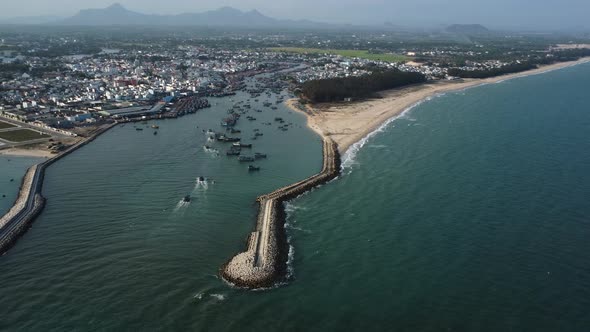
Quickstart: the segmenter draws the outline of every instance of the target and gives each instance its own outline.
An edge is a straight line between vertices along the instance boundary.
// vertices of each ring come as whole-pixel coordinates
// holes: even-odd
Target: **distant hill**
[[[455,24],[446,28],[445,30],[450,33],[459,34],[471,35],[478,34],[486,34],[491,32],[490,30],[483,26],[479,24]]]
[[[256,10],[244,12],[230,7],[223,7],[219,9],[200,13],[187,13],[175,15],[154,15],[138,13],[127,9],[119,4],[114,4],[106,8],[82,10],[74,16],[54,22],[52,24],[59,25],[100,26],[122,25],[191,26],[232,27],[257,27],[261,28],[266,27],[311,27],[315,28],[327,26],[326,24],[319,23],[303,20],[299,21],[289,20],[279,20],[264,15]]]

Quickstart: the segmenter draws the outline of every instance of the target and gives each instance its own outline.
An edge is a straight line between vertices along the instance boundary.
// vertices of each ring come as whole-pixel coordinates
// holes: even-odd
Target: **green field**
[[[35,131],[27,129],[19,129],[15,130],[0,132],[0,138],[12,142],[23,142],[43,138],[47,138],[51,137],[51,136]]]
[[[16,127],[16,126],[6,122],[0,121],[0,129],[4,129]]]
[[[375,54],[370,52],[366,50],[348,50],[326,49],[307,48],[287,47],[278,47],[269,49],[273,51],[286,52],[304,54],[327,54],[340,55],[346,57],[355,58],[353,57],[360,58],[370,60],[378,61],[395,62],[402,62],[410,60],[408,57],[401,55],[389,53]]]

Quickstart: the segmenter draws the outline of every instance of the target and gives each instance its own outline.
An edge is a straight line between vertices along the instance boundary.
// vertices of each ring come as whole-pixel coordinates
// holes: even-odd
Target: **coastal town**
[[[479,331],[590,331],[589,300],[590,198],[590,36],[590,1],[438,1],[170,0],[165,2],[148,0],[4,0],[0,6],[0,265],[0,331]]]
[[[480,44],[459,46],[426,48],[422,45],[405,45],[394,50],[387,50],[377,47],[368,51],[348,51],[294,47],[288,35],[253,37],[249,34],[229,38],[209,37],[196,40],[175,39],[173,45],[137,42],[133,39],[126,41],[125,46],[118,48],[66,34],[57,38],[43,39],[22,34],[3,33],[0,37],[0,63],[2,80],[0,84],[0,114],[9,128],[0,129],[0,148],[19,146],[62,138],[86,137],[102,126],[112,123],[157,118],[174,118],[209,106],[212,98],[234,94],[238,91],[247,89],[244,80],[262,73],[270,73],[271,77],[258,80],[257,92],[286,89],[297,95],[302,84],[313,81],[366,76],[379,71],[396,71],[421,74],[427,81],[457,80],[461,74],[498,71],[518,67],[534,58],[541,65],[564,52],[580,52],[580,48],[561,48],[554,45],[537,45],[528,52],[511,48],[501,49],[494,58],[488,55],[490,48]],[[332,36],[317,35],[311,38],[315,44],[330,48]],[[359,38],[352,35],[350,45],[359,45]],[[222,46],[228,39],[234,43],[230,48]],[[47,145],[54,151],[61,149],[61,145]],[[288,47],[260,47],[260,45],[284,46]]]

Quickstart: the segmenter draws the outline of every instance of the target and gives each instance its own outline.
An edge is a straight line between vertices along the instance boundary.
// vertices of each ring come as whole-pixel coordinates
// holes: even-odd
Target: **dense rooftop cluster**
[[[492,42],[458,44],[439,41],[421,44],[411,41],[395,43],[384,34],[349,35],[341,34],[323,37],[312,33],[279,33],[225,32],[205,37],[192,37],[187,33],[156,32],[152,35],[135,31],[126,35],[122,32],[105,37],[80,33],[35,34],[15,33],[0,36],[0,111],[2,115],[25,121],[40,121],[42,125],[60,129],[88,125],[97,121],[108,120],[110,110],[122,109],[169,111],[177,99],[193,96],[202,97],[230,94],[244,87],[243,78],[264,72],[276,72],[275,80],[265,84],[276,84],[276,79],[291,83],[294,89],[302,86],[304,82],[366,76],[378,72],[420,73],[428,80],[451,79],[456,77],[480,77],[527,69],[534,65],[568,58],[558,53],[559,49],[542,44],[527,44],[520,40],[501,39],[495,48]],[[347,50],[309,48],[312,52],[306,53],[309,45],[316,47],[350,48]],[[299,48],[302,52],[289,52],[271,47]],[[381,55],[393,59],[399,55],[400,61],[383,61]],[[362,52],[360,46],[370,48]]]

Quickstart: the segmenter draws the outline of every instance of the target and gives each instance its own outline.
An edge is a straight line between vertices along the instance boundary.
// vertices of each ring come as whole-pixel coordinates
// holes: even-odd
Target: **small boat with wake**
[[[186,195],[185,197],[184,195],[183,202],[187,203],[191,201],[191,197],[190,195]]]
[[[203,148],[206,152],[210,152],[214,153],[218,152],[218,150],[208,145],[204,145],[206,146],[203,146]]]

